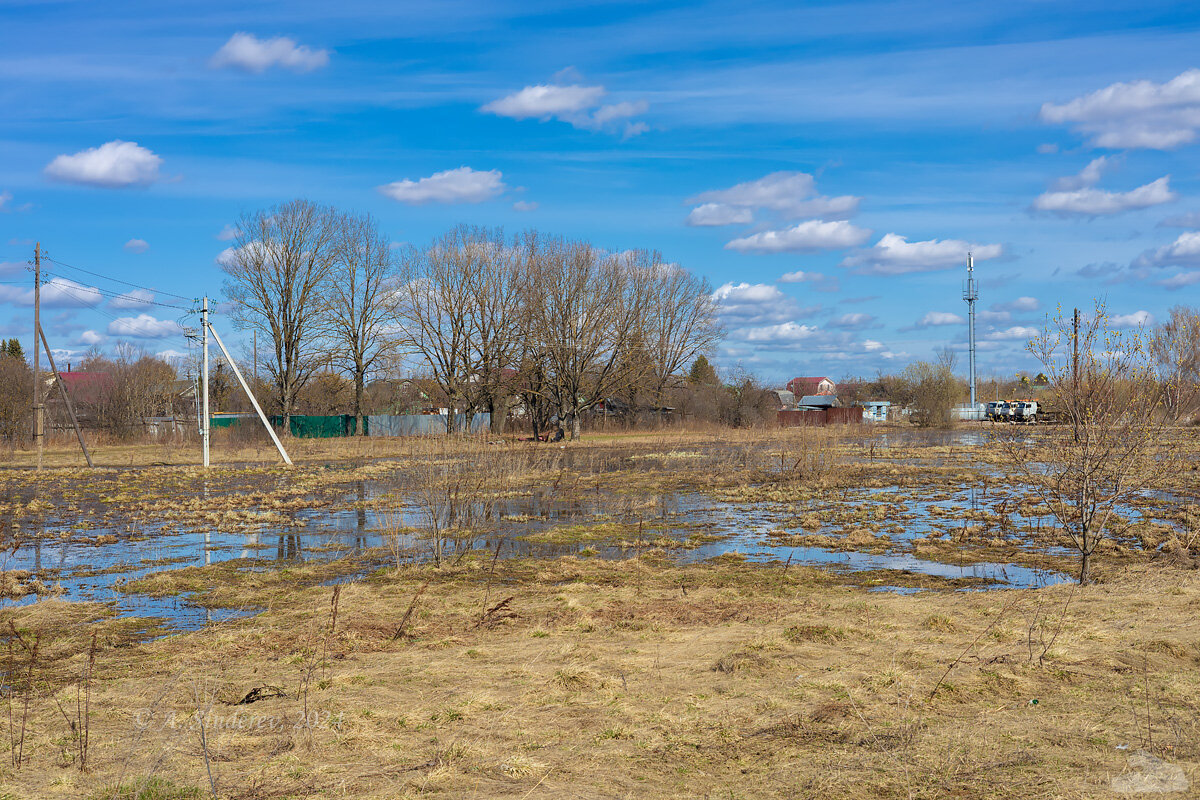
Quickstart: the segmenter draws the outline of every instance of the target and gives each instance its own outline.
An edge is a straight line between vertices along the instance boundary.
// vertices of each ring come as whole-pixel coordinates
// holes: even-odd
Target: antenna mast
[[[975,411],[977,403],[976,378],[976,339],[975,324],[976,302],[978,298],[977,288],[973,273],[973,255],[969,252],[967,256],[967,278],[963,291],[963,298],[968,305],[969,345],[969,374],[971,411]]]

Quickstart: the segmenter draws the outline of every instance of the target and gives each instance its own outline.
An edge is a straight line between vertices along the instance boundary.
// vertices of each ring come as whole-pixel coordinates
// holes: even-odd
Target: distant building
[[[789,381],[786,386],[787,390],[792,392],[797,397],[812,395],[832,395],[836,393],[836,384],[826,377],[796,377]]]
[[[777,397],[779,404],[779,410],[790,409],[795,407],[796,403],[795,395],[791,391],[785,390],[772,390],[773,394]]]
[[[891,407],[891,402],[884,400],[873,400],[871,401],[861,401],[855,404],[863,408],[863,422],[887,422],[889,411]]]

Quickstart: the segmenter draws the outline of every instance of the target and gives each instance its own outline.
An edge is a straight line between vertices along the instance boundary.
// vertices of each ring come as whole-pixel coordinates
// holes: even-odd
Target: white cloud
[[[954,325],[965,324],[965,318],[957,314],[950,312],[931,311],[926,313],[922,318],[915,323],[915,327],[920,328],[935,326]]]
[[[988,340],[996,341],[1028,340],[1041,334],[1041,331],[1037,328],[1025,326],[1014,326],[1005,329],[993,331],[986,334],[984,338]]]
[[[1192,142],[1200,126],[1200,69],[1189,69],[1168,82],[1160,84],[1145,80],[1114,84],[1060,105],[1045,102],[1039,115],[1044,122],[1054,124],[1072,124],[1080,132],[1090,137],[1091,146],[1110,148],[1142,148],[1167,150]]]
[[[106,188],[119,188],[149,185],[159,180],[159,168],[163,159],[135,142],[113,140],[98,147],[81,151],[72,155],[59,155],[45,167],[44,172],[47,177],[59,181]]]
[[[1008,311],[983,310],[979,310],[976,315],[980,321],[987,323],[996,323],[1009,322],[1013,315]]]
[[[761,232],[727,242],[724,248],[745,252],[773,253],[784,252],[810,252],[827,249],[840,249],[860,245],[871,235],[869,230],[857,227],[846,221],[809,220],[786,229]]]
[[[1135,268],[1157,266],[1155,267],[1169,266],[1200,267],[1200,231],[1190,231],[1182,233],[1173,243],[1156,249],[1146,251],[1137,258],[1131,266]]]
[[[97,305],[105,299],[98,289],[80,284],[66,279],[55,277],[41,286],[40,301],[43,307],[74,308],[93,306]],[[32,288],[26,289],[9,286],[0,286],[0,302],[8,302],[23,306],[32,306],[34,301]]]
[[[113,309],[124,310],[134,310],[148,308],[152,303],[155,297],[154,293],[143,289],[134,289],[110,301],[109,307]]]
[[[810,271],[799,270],[783,274],[778,280],[779,283],[810,283],[814,290],[826,292],[836,292],[840,290],[840,283],[838,278]]]
[[[537,210],[539,206],[538,202],[526,201],[518,201],[513,204],[512,208],[519,212],[531,212]]]
[[[607,92],[602,86],[560,85],[546,84],[527,86],[519,91],[484,105],[481,110],[485,112],[516,119],[539,118],[544,120],[578,114],[597,105]]]
[[[520,120],[533,118],[545,121],[556,119],[568,123],[577,128],[596,131],[603,130],[621,130],[626,138],[644,132],[649,128],[642,122],[631,122],[632,118],[648,111],[648,104],[643,101],[624,101],[608,104],[601,104],[608,91],[602,86],[586,86],[578,84],[540,84],[525,87],[519,91],[488,103],[479,109],[483,112]]]
[[[75,344],[83,346],[96,346],[103,343],[104,339],[103,335],[93,330],[88,329],[82,332],[76,339]]]
[[[216,69],[229,67],[257,74],[277,65],[295,72],[308,72],[326,66],[329,61],[330,51],[322,49],[315,50],[286,37],[259,39],[252,34],[237,32],[209,60],[210,67]]]
[[[1200,271],[1180,273],[1158,282],[1159,285],[1169,289],[1178,289],[1193,285],[1200,282]]]
[[[1091,187],[1086,187],[1068,191],[1049,191],[1035,198],[1032,206],[1036,210],[1065,215],[1076,215],[1095,216],[1113,214],[1145,208],[1170,202],[1178,198],[1170,188],[1168,175],[1127,192],[1111,192]]]
[[[136,254],[141,254],[149,250],[150,246],[144,239],[132,238],[123,245],[124,249],[128,252]]]
[[[717,306],[722,317],[732,319],[735,323],[748,324],[762,324],[770,322],[782,322],[797,315],[796,302],[773,285],[765,284],[734,283],[728,282],[717,288],[712,295],[712,299]]]
[[[826,219],[847,219],[857,212],[861,198],[853,196],[826,197],[816,194],[815,180],[811,174],[795,171],[778,171],[755,180],[741,183],[727,189],[707,191],[687,199],[688,203],[704,204],[693,210],[693,215],[707,207],[722,206],[742,209],[748,213],[759,208],[777,213],[787,219],[818,217]]]
[[[976,262],[999,257],[1003,252],[1000,244],[975,244],[960,240],[933,240],[910,242],[903,236],[888,232],[872,247],[847,256],[839,266],[852,269],[861,274],[894,275],[946,269],[965,265],[968,252],[973,253]]]
[[[1038,145],[1036,149],[1037,153],[1045,155],[1057,153],[1059,150],[1059,146],[1055,143],[1044,143]]]
[[[1154,325],[1155,320],[1152,314],[1144,310],[1139,310],[1128,314],[1120,314],[1109,317],[1108,321],[1111,326],[1119,328],[1128,328]]]
[[[493,199],[503,193],[507,188],[502,179],[502,174],[499,170],[477,171],[464,166],[455,169],[438,172],[415,181],[407,179],[377,187],[381,193],[399,202],[416,205],[428,203],[478,203]]]
[[[107,331],[109,335],[135,338],[154,339],[164,338],[175,335],[181,332],[181,328],[176,322],[169,320],[159,320],[148,314],[140,314],[135,317],[125,317],[117,318],[108,325]]]
[[[876,317],[866,313],[856,312],[843,314],[835,318],[828,323],[828,327],[833,328],[847,330],[864,330],[876,326],[877,322]]]
[[[219,241],[231,241],[237,237],[238,230],[234,225],[227,224],[213,237]]]
[[[0,193],[0,213],[7,213],[11,210],[8,205],[14,196],[8,191],[4,191]]]
[[[786,322],[774,325],[750,328],[737,332],[736,338],[748,343],[778,347],[784,347],[801,343],[811,339],[819,333],[819,329],[815,326],[798,324],[794,322]]]
[[[718,203],[705,203],[694,208],[689,214],[685,222],[688,226],[702,227],[719,226],[749,223],[753,221],[753,213],[751,209]]]

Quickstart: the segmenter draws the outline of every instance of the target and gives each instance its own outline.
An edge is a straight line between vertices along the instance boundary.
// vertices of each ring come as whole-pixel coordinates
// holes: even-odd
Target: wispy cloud
[[[309,72],[326,66],[329,62],[330,50],[314,49],[296,43],[293,39],[281,36],[268,39],[260,39],[249,33],[237,32],[210,59],[209,64],[212,69],[232,68],[257,75],[276,65],[298,73]]]
[[[124,244],[123,249],[128,252],[136,254],[141,254],[146,252],[150,249],[150,245],[145,240],[137,238],[132,238]]]
[[[644,113],[650,108],[645,101],[625,101],[606,104],[602,101],[609,93],[600,85],[563,84],[552,83],[532,85],[488,103],[480,108],[482,112],[515,119],[559,120],[581,129],[596,131],[619,131],[628,138],[648,130],[646,123],[632,119]]]
[[[829,276],[818,272],[798,270],[781,275],[777,282],[782,283],[806,283],[811,285],[814,290],[825,292],[836,292],[840,290],[840,283],[837,277]]]

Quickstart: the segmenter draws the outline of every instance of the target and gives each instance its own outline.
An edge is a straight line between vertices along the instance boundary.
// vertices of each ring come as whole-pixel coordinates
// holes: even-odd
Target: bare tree
[[[326,284],[334,261],[337,228],[333,210],[304,200],[297,200],[242,216],[231,252],[222,259],[226,295],[235,302],[234,318],[239,327],[259,330],[274,347],[274,358],[266,363],[283,419],[283,429],[288,432],[297,394],[315,370],[328,361],[322,341],[326,323]]]
[[[948,349],[938,352],[938,359],[933,363],[921,361],[910,364],[903,374],[912,389],[914,410],[913,419],[919,427],[950,427],[953,422],[953,406],[962,393],[962,386],[953,373],[955,358],[953,352]]]
[[[1042,438],[1011,430],[999,435],[1009,470],[1043,502],[1064,529],[1080,556],[1079,584],[1092,581],[1092,557],[1108,531],[1117,507],[1126,504],[1146,489],[1154,486],[1169,467],[1169,454],[1162,441],[1164,418],[1160,411],[1160,397],[1154,375],[1155,362],[1143,331],[1123,332],[1110,329],[1102,302],[1096,303],[1095,314],[1081,318],[1078,325],[1060,313],[1026,348],[1044,365],[1054,405],[1065,415],[1069,425]]]
[[[659,253],[638,252],[635,257],[639,268],[650,270],[651,280],[648,288],[646,308],[641,317],[641,338],[649,360],[649,372],[652,382],[651,389],[656,406],[662,408],[665,391],[682,378],[683,368],[700,354],[707,351],[721,339],[722,331],[716,320],[716,305],[712,298],[711,288],[705,280],[693,275],[676,264],[665,263]]]
[[[395,295],[395,315],[405,346],[410,348],[426,362],[431,376],[446,397],[448,402],[447,431],[454,432],[456,412],[466,399],[467,385],[472,373],[472,344],[470,340],[472,323],[471,299],[474,288],[472,270],[485,268],[483,248],[472,247],[473,234],[470,228],[461,226],[452,230],[424,249],[410,248],[404,258],[403,276]]]
[[[1151,341],[1151,350],[1158,366],[1163,387],[1163,409],[1173,422],[1192,415],[1200,404],[1200,314],[1193,308],[1185,306],[1176,306],[1170,309],[1170,319],[1157,329]]]
[[[645,312],[648,272],[634,268],[635,263],[627,254],[607,255],[587,243],[552,239],[537,240],[530,262],[533,277],[528,300],[530,329],[528,335],[540,342],[562,419],[569,424],[573,438],[580,436],[581,414],[624,386],[628,376],[620,367],[622,351],[638,328],[640,315]]]
[[[366,375],[397,346],[397,337],[390,335],[389,327],[394,317],[392,292],[395,288],[395,264],[388,239],[382,235],[373,217],[339,214],[336,218],[332,246],[332,262],[324,304],[329,308],[329,332],[334,345],[331,349],[332,361],[353,380],[353,410],[357,434],[365,434],[364,401]]]
[[[502,432],[508,408],[508,400],[517,390],[518,365],[526,326],[526,284],[528,248],[522,247],[520,239],[507,244],[499,230],[476,229],[470,232],[466,246],[478,251],[471,260],[473,268],[469,276],[470,349],[472,374],[468,382],[470,407],[486,409],[489,413],[493,431]]]

